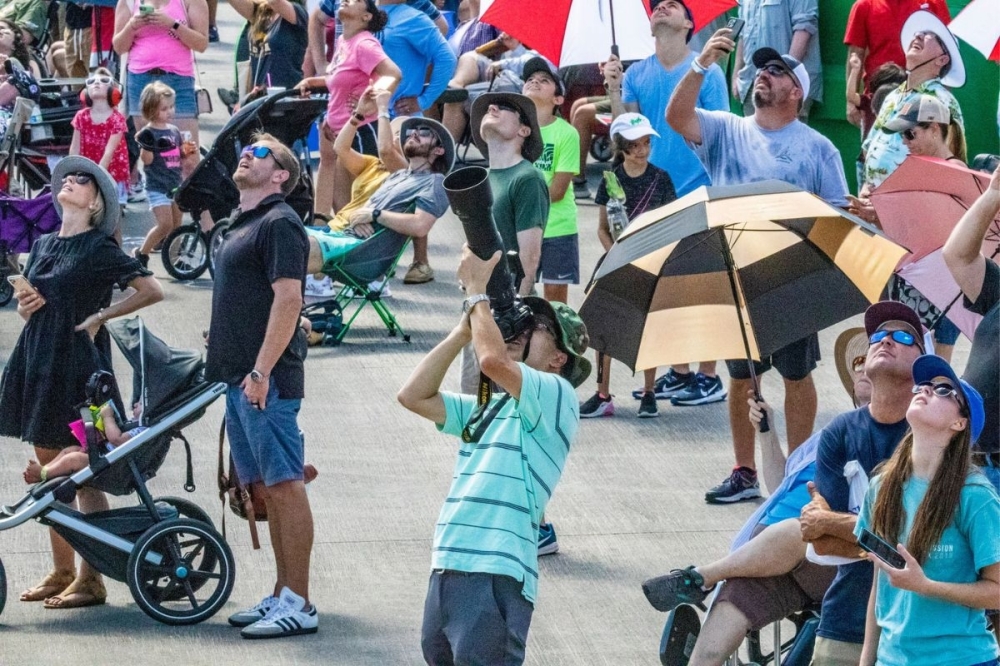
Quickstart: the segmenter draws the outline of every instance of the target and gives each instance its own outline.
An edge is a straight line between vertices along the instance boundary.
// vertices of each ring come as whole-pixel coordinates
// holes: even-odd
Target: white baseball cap
[[[762,47],[754,52],[752,59],[753,64],[756,68],[760,69],[773,62],[787,71],[795,79],[802,91],[802,99],[807,100],[810,90],[810,78],[804,65],[792,56],[780,53],[771,47]]]
[[[620,135],[625,139],[631,141],[650,135],[660,137],[658,133],[652,126],[648,118],[639,113],[630,112],[622,114],[615,118],[610,127],[610,136]]]

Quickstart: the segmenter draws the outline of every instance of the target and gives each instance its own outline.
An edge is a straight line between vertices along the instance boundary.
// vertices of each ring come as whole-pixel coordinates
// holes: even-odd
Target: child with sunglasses
[[[861,664],[906,664],[910,666],[996,666],[998,641],[988,629],[984,609],[996,606],[1000,595],[1000,499],[989,481],[970,463],[970,445],[981,433],[985,419],[982,398],[973,387],[959,379],[948,363],[938,356],[923,355],[912,364],[913,398],[905,414],[910,430],[890,458],[879,469],[869,488],[854,533],[860,538],[866,528],[896,549],[906,565],[896,569],[872,554],[867,556],[876,568],[868,608]]]
[[[174,119],[176,98],[174,90],[162,82],[156,81],[144,87],[140,98],[142,114],[147,123],[135,136],[141,150],[140,158],[144,166],[149,204],[157,223],[148,233],[141,247],[136,250],[134,256],[146,267],[151,251],[171,232],[181,224],[182,213],[173,201],[174,190],[180,185],[182,173],[182,158],[187,157],[192,145],[184,141],[178,128],[170,122]]]
[[[112,104],[116,84],[110,71],[102,67],[96,69],[92,75],[86,79],[85,105],[75,116],[72,122],[74,131],[69,154],[83,156],[97,163],[108,171],[118,187],[118,201],[123,206],[127,203],[129,176],[128,148],[123,136],[126,130],[126,119]]]

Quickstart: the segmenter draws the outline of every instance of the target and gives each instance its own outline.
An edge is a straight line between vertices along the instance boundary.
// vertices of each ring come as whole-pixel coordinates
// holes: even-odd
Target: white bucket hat
[[[966,81],[966,70],[961,56],[958,42],[946,25],[934,14],[926,10],[919,10],[911,14],[904,24],[900,36],[902,48],[905,54],[916,33],[929,32],[934,34],[941,40],[950,59],[950,67],[946,74],[941,77],[941,83],[950,88],[957,88],[963,86]]]

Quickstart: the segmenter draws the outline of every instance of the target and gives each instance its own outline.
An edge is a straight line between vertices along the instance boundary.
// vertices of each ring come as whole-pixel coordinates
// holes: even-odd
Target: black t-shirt
[[[83,30],[91,27],[92,17],[92,7],[83,7],[73,2],[66,2],[65,19],[65,23],[66,27],[72,30]]]
[[[612,169],[625,194],[625,209],[627,216],[630,221],[642,213],[670,203],[677,198],[673,184],[667,172],[649,163],[644,173],[635,178],[628,176],[622,163]],[[605,181],[602,177],[595,198],[595,203],[600,206],[608,203],[609,198]]]
[[[871,416],[868,407],[839,415],[823,430],[817,451],[815,483],[819,492],[827,501],[833,511],[858,514],[861,506],[849,506],[849,485],[844,475],[844,467],[850,461],[858,461],[869,479],[873,476],[872,471],[878,464],[890,457],[908,430],[906,419],[892,424],[877,423]],[[818,635],[833,640],[852,643],[863,643],[867,608],[873,576],[873,567],[870,562],[862,561],[839,566],[836,576],[824,597]]]
[[[279,17],[268,29],[265,38],[260,42],[250,41],[251,75],[255,86],[292,88],[303,79],[302,66],[308,42],[307,26],[308,16],[306,9],[300,4],[293,2],[297,22],[292,24]]]
[[[167,195],[172,198],[174,190],[180,185],[182,172],[181,157],[182,135],[175,126],[171,125],[166,129],[147,128],[152,132],[156,146],[152,162],[144,167],[147,188],[152,191]]]
[[[985,426],[974,450],[992,452],[1000,451],[1000,268],[994,261],[987,259],[985,276],[981,291],[975,303],[964,298],[965,307],[971,311],[984,316],[975,333],[963,379],[979,391],[984,400]]]
[[[265,336],[274,294],[271,284],[282,277],[304,281],[308,255],[308,241],[301,221],[281,195],[273,195],[263,200],[256,208],[237,215],[217,251],[206,373],[208,380],[238,385],[253,368]],[[306,345],[304,333],[296,326],[294,337],[270,373],[281,399],[300,399],[304,397],[304,361]]]

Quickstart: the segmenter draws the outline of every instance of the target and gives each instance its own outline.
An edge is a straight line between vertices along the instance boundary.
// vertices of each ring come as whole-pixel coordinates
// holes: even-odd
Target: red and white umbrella
[[[1000,0],[972,0],[951,22],[948,26],[949,30],[980,52],[989,59],[1000,62]]]

